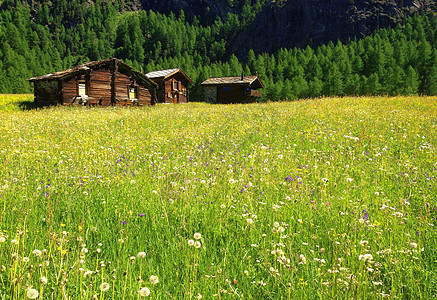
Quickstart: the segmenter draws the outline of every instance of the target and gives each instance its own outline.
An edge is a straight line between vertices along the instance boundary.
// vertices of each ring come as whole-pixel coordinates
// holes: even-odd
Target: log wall
[[[124,100],[128,100],[128,88],[131,84],[131,80],[130,77],[122,73],[118,72],[116,72],[115,85],[115,98],[120,101]]]
[[[36,105],[41,106],[50,105],[54,105],[58,104],[60,99],[60,95],[58,87],[58,82],[56,81],[38,81],[40,82],[35,82],[34,91],[35,100]]]
[[[110,68],[103,68],[96,70],[92,71],[90,75],[90,85],[89,96],[95,99],[100,105],[107,106],[111,105],[111,76],[112,76]]]
[[[249,86],[239,85],[231,85],[227,86],[217,86],[217,103],[227,104],[232,103],[246,103],[255,102],[257,97],[251,96],[251,95],[250,91],[247,95],[247,87]]]
[[[59,103],[66,105],[94,105],[109,106],[113,105],[126,106],[136,105],[143,106],[155,104],[152,98],[152,94],[147,87],[134,82],[130,75],[135,75],[127,70],[121,70],[121,72],[113,65],[108,64],[99,68],[87,70],[81,74],[76,73],[69,75],[72,77],[63,79],[35,81],[35,103],[38,105],[55,105]],[[78,94],[78,80],[85,80],[87,86],[88,98],[81,99]],[[129,99],[129,88],[133,83],[137,90],[137,100]]]
[[[77,84],[76,77],[71,77],[73,78],[67,79],[68,80],[62,82],[62,91],[61,89],[62,95],[62,102],[64,105],[68,105],[72,103],[77,95],[78,91],[77,90]]]

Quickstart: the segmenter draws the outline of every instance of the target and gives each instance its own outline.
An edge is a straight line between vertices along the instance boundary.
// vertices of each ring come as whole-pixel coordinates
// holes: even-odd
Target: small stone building
[[[258,76],[248,75],[250,76],[244,76],[244,72],[240,77],[230,77],[210,78],[206,80],[201,84],[205,90],[205,102],[226,104],[233,103],[250,103],[255,102],[261,98],[262,94],[259,90],[256,90],[264,87]]]
[[[153,105],[156,101],[156,94],[157,84],[149,79],[143,74],[134,70],[128,65],[116,58],[102,60],[84,63],[69,69],[29,79],[34,85],[35,104],[38,106],[55,105],[88,105],[111,106],[128,106],[135,105],[140,106]]]
[[[145,75],[152,80],[158,84],[157,99],[158,103],[188,103],[189,99],[188,86],[193,81],[180,69],[169,69],[163,70],[150,72]]]

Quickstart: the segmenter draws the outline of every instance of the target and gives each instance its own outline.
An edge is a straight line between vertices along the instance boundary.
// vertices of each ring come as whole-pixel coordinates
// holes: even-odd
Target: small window
[[[226,92],[232,91],[230,90],[232,89],[228,86],[224,86],[226,87],[223,87],[223,91]]]
[[[78,95],[82,96],[87,95],[88,95],[88,91],[87,87],[86,82],[85,80],[79,80],[78,83]]]
[[[178,82],[177,81],[173,82],[173,84],[174,90],[178,90],[179,88]]]
[[[134,87],[130,86],[128,90],[129,90],[129,99],[137,99],[137,87],[133,86]]]

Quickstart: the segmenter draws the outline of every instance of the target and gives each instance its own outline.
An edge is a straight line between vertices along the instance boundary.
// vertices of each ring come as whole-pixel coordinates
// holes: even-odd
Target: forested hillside
[[[186,16],[184,12],[163,14],[139,9],[141,2],[118,0],[112,3],[91,2],[82,0],[44,2],[34,1],[29,3],[11,0],[0,2],[0,93],[12,93],[31,92],[32,87],[25,79],[67,68],[82,62],[112,57],[120,58],[137,69],[146,72],[158,69],[180,67],[193,79],[191,100],[202,100],[201,82],[211,76],[224,76],[239,75],[244,69],[245,75],[258,73],[266,87],[263,93],[263,100],[292,99],[325,95],[424,94],[437,95],[437,20],[431,13],[414,16],[400,23],[393,29],[383,29],[363,39],[330,42],[318,47],[284,48],[276,52],[257,54],[252,49],[238,58],[234,54],[235,40],[262,12],[266,1],[235,1],[233,8],[224,17],[212,14],[211,18]]]

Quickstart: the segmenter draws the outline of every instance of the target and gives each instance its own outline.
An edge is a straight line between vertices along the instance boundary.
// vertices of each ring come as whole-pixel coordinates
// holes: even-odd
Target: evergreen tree
[[[412,66],[409,66],[406,73],[405,84],[405,88],[404,92],[406,95],[410,95],[417,94],[419,85],[419,80],[418,76],[416,72]]]

